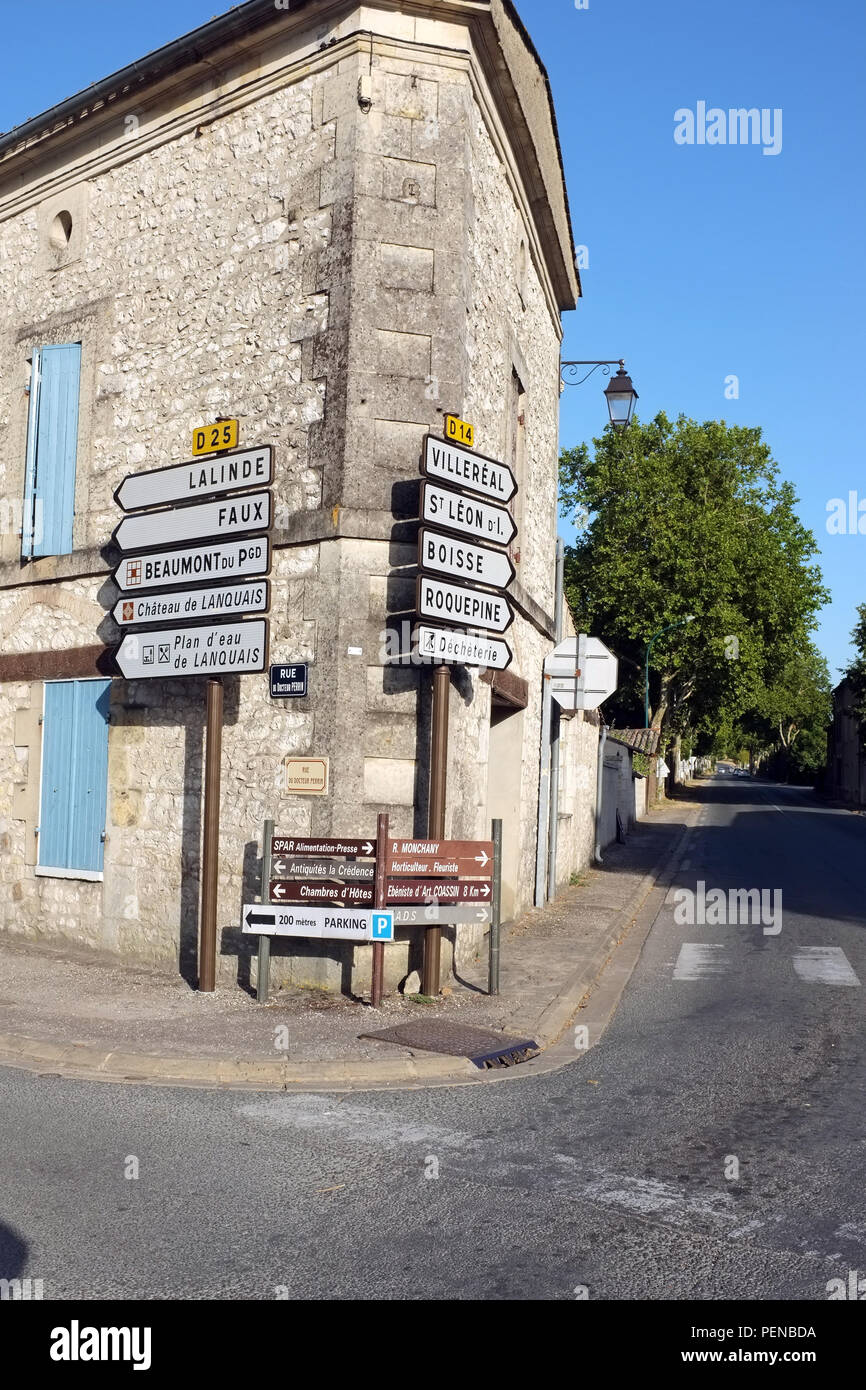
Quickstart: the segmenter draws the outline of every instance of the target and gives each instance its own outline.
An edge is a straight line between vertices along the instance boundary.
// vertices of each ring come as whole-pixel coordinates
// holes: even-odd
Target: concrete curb
[[[12,1034],[0,1034],[0,1065],[75,1079],[194,1087],[288,1091],[376,1089],[382,1087],[420,1087],[439,1084],[468,1084],[506,1079],[516,1074],[513,1069],[482,1071],[466,1058],[450,1058],[439,1054],[386,1058],[374,1061],[294,1062],[284,1059],[258,1061],[203,1058],[164,1057],[157,1054],[119,1052],[81,1044],[63,1044]],[[560,1039],[588,992],[594,987],[612,955],[628,935],[648,895],[677,861],[692,826],[689,822],[668,854],[647,872],[603,941],[543,1009],[533,1025],[515,1024],[514,1031],[534,1037],[543,1053]]]

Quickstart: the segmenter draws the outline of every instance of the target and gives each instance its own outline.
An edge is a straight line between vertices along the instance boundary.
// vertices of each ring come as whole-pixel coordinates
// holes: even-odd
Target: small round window
[[[71,214],[66,210],[62,210],[53,219],[49,234],[49,239],[53,248],[57,250],[65,250],[69,245],[73,226]]]

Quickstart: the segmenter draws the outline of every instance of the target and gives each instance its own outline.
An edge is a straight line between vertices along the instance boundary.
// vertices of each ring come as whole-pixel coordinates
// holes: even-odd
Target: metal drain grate
[[[414,1049],[467,1057],[480,1069],[508,1067],[527,1060],[538,1053],[540,1049],[534,1040],[503,1034],[495,1030],[476,1027],[439,1019],[425,1019],[377,1031],[359,1034],[360,1038],[372,1039]]]

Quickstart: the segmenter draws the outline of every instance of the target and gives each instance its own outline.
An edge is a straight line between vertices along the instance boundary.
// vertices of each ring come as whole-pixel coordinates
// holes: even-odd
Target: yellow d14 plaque
[[[445,434],[446,438],[471,449],[474,444],[474,429],[473,425],[453,415],[445,415]]]
[[[192,442],[192,452],[194,456],[231,449],[237,447],[239,436],[239,421],[234,419],[220,421],[197,428],[193,431]]]

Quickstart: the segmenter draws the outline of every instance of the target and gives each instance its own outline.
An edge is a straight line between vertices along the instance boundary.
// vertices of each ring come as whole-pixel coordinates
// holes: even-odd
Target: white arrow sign
[[[120,599],[113,609],[114,620],[121,626],[146,622],[163,622],[249,613],[267,612],[269,605],[269,586],[267,581],[255,581],[250,583],[163,593],[147,597],[137,596]]]
[[[290,904],[245,904],[242,909],[242,932],[247,933],[323,938],[340,938],[351,941],[364,940],[392,941],[394,934],[394,909],[354,909],[327,905],[322,907]]]
[[[544,661],[544,672],[552,695],[564,709],[595,709],[617,688],[618,660],[599,639],[580,634],[561,642]]]
[[[452,629],[419,625],[416,631],[419,657],[440,661],[497,669],[504,669],[510,664],[513,654],[507,643],[502,639],[474,635]]]
[[[266,536],[249,540],[222,542],[124,558],[112,576],[119,588],[135,592],[185,583],[202,583],[219,579],[240,579],[266,574],[270,567],[270,541]]]
[[[177,502],[193,501],[200,498],[253,487],[266,488],[272,481],[272,447],[268,445],[257,449],[240,451],[126,476],[114,495],[115,501],[125,511]]]
[[[460,447],[443,439],[428,434],[425,440],[421,469],[426,476],[504,503],[508,502],[517,490],[517,482],[510,468],[505,464]]]
[[[154,546],[210,537],[218,537],[247,532],[268,530],[271,523],[271,492],[260,492],[217,501],[124,517],[114,533],[113,542],[123,551],[142,550]]]
[[[464,495],[425,481],[421,487],[421,520],[461,534],[507,546],[517,534],[517,527],[513,518],[506,508],[475,500]]]
[[[421,617],[455,621],[469,627],[478,627],[502,633],[510,626],[514,616],[505,595],[489,593],[422,575],[417,580],[417,611]]]
[[[247,622],[216,623],[143,631],[125,636],[116,653],[116,660],[122,674],[126,679],[144,679],[158,677],[195,676],[213,673],[242,673],[261,672],[267,668],[268,624],[263,618]]]
[[[481,546],[441,533],[422,528],[419,534],[418,564],[421,569],[467,579],[496,588],[507,588],[514,578],[515,569],[508,555],[503,551],[485,546]]]
[[[492,903],[486,902],[482,904],[464,904],[440,903],[409,905],[396,905],[392,907],[395,926],[406,926],[423,924],[428,926],[438,924],[447,925],[473,923],[489,923],[492,919]]]

